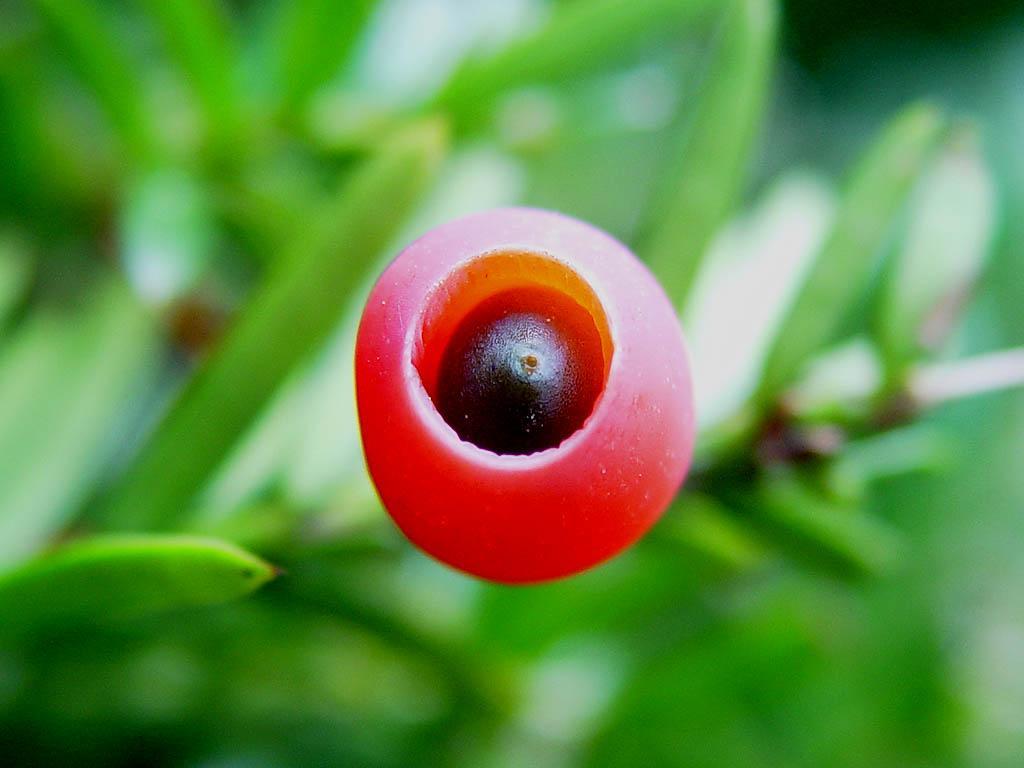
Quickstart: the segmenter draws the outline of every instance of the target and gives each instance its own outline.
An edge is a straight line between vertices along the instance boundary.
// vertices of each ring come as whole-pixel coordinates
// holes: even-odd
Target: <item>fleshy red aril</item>
[[[367,464],[385,508],[408,537],[428,554],[464,572],[505,583],[537,582],[571,575],[608,559],[638,539],[660,516],[683,481],[692,453],[694,422],[688,362],[675,312],[657,282],[622,244],[587,224],[556,213],[530,209],[498,209],[453,221],[433,230],[405,249],[380,276],[364,310],[356,346],[356,381],[360,425]]]

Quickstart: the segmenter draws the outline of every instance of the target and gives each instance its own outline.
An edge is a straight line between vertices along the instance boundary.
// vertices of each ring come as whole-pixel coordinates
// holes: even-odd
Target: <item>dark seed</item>
[[[527,454],[554,447],[580,428],[592,411],[603,384],[604,362],[600,336],[590,315],[572,299],[552,289],[530,288],[501,293],[479,304],[457,327],[442,357],[436,401],[439,412],[464,440],[500,454]]]

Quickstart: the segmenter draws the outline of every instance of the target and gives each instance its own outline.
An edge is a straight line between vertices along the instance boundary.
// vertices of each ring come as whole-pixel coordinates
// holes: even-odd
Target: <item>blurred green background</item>
[[[474,768],[832,766],[837,768],[1018,767],[1024,758],[1024,352],[1024,3],[1007,1],[712,0],[0,0],[0,766],[470,766]],[[677,303],[691,344],[701,424],[697,463],[679,500],[645,541],[607,565],[560,583],[518,589],[484,584],[450,571],[411,549],[380,509],[362,466],[352,394],[352,338],[364,295],[382,264],[419,232],[463,213],[508,203],[549,207],[592,221],[637,248]]]

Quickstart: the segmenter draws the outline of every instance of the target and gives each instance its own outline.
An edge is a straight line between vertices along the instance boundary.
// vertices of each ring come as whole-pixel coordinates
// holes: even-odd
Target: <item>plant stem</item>
[[[907,387],[913,403],[919,407],[931,407],[950,401],[982,394],[1020,387],[1024,387],[1024,346],[955,361],[934,364],[922,367],[910,376]]]

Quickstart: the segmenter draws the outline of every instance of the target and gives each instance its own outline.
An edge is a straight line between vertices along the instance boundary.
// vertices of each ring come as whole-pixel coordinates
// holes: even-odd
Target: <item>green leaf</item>
[[[757,565],[764,557],[765,547],[748,527],[741,524],[722,504],[712,497],[697,493],[686,493],[675,503],[655,530],[656,535],[678,542],[734,569],[742,570]]]
[[[866,487],[881,480],[917,472],[931,472],[936,474],[953,466],[956,455],[955,443],[949,434],[933,424],[925,422],[868,436],[847,444],[827,468],[827,478],[830,486],[848,498],[861,500]]]
[[[900,114],[887,128],[857,167],[849,181],[831,232],[794,302],[783,320],[768,354],[758,393],[758,401],[766,404],[797,377],[812,356],[833,340],[838,327],[853,302],[864,293],[877,264],[877,258],[890,237],[913,187],[932,156],[945,129],[946,121],[936,109],[927,105],[917,105]]]
[[[670,29],[677,31],[704,19],[718,0],[591,0],[560,5],[546,24],[536,32],[511,43],[494,54],[470,59],[458,69],[437,98],[436,104],[451,113],[459,123],[477,120],[495,97],[510,89],[564,79],[599,69],[653,35]]]
[[[819,493],[805,481],[789,473],[770,476],[763,481],[754,498],[751,523],[790,556],[806,564],[843,577],[855,577],[875,575],[886,570],[898,561],[901,547],[900,536],[882,520],[872,517],[858,508],[848,508]]]
[[[56,180],[50,171],[53,148],[48,132],[48,125],[40,81],[34,59],[23,50],[24,46],[0,45],[0,203],[7,205],[16,203],[24,210],[53,194]]]
[[[776,331],[819,250],[834,217],[834,192],[822,181],[805,173],[788,174],[771,185],[750,211],[735,217],[717,237],[702,264],[682,318],[687,337],[694,380],[694,396],[700,431],[712,429],[746,407],[758,386],[766,357]]]
[[[800,423],[841,425],[859,431],[877,416],[878,398],[882,383],[882,371],[875,345],[866,337],[858,335],[832,347],[814,359],[807,367],[803,375],[785,392],[785,408]]]
[[[146,300],[161,304],[179,298],[194,288],[197,282],[206,274],[215,251],[216,239],[216,224],[210,193],[194,176],[180,169],[161,168],[140,176],[126,189],[119,218],[120,260],[124,270],[137,290]]]
[[[727,10],[694,117],[662,183],[662,189],[650,208],[649,231],[639,250],[676,305],[681,306],[689,294],[702,259],[717,231],[728,217],[740,194],[765,104],[776,51],[778,9],[775,0],[734,0]]]
[[[346,61],[379,0],[294,0],[283,4],[284,15],[275,27],[280,30],[280,38],[277,42],[278,68],[282,82],[283,97],[286,107],[293,110],[299,108],[320,88],[331,80]]]
[[[5,323],[28,288],[32,275],[32,264],[27,254],[25,244],[13,234],[0,232],[0,335],[2,335]]]
[[[962,131],[950,142],[924,177],[913,202],[908,234],[894,261],[886,282],[876,321],[876,335],[890,383],[898,385],[912,363],[945,340],[982,268],[994,234],[997,201],[993,181],[981,155],[977,135],[972,131]]]
[[[34,0],[35,4],[61,39],[75,68],[105,112],[119,137],[137,160],[150,159],[156,147],[152,123],[146,107],[136,64],[126,55],[125,48],[100,5],[89,0]]]
[[[83,125],[91,125],[91,115],[83,115],[78,99],[67,99],[59,88],[54,87],[52,71],[52,50],[39,44],[37,35],[26,34],[20,39],[15,32],[14,41],[0,42],[0,203],[10,204],[24,216],[37,216],[51,222],[54,210],[64,210],[86,200],[98,200],[108,195],[107,181],[111,163],[111,150],[103,140],[83,136]]]
[[[240,96],[235,68],[237,56],[229,20],[217,0],[143,0],[143,4],[164,37],[169,48],[183,70],[188,84],[194,91],[206,120],[207,130],[224,149],[229,141],[236,150],[242,126]]]
[[[135,619],[172,610],[223,603],[251,593],[277,575],[274,568],[258,558],[234,546],[215,539],[188,536],[112,535],[82,540],[0,576],[0,633],[86,623],[90,624]]]
[[[48,381],[53,381],[61,363],[70,352],[71,324],[63,322],[61,316],[47,308],[35,313],[20,324],[17,331],[5,345],[0,354],[0,458],[6,466],[10,457],[18,455],[24,436],[30,434],[37,414],[43,407],[39,394]]]
[[[123,417],[146,377],[152,373],[156,350],[155,327],[141,306],[121,285],[109,285],[97,293],[83,311],[70,315],[44,313],[34,317],[12,342],[0,365],[0,566],[29,556],[66,524],[91,487],[112,452]]]
[[[104,519],[114,526],[133,528],[173,525],[186,517],[194,498],[291,371],[321,344],[334,329],[349,298],[396,233],[432,177],[444,152],[445,132],[441,122],[425,121],[414,125],[383,145],[346,183],[339,196],[311,214],[307,231],[295,233],[294,249],[277,264],[224,341],[183,392],[111,499]]]

